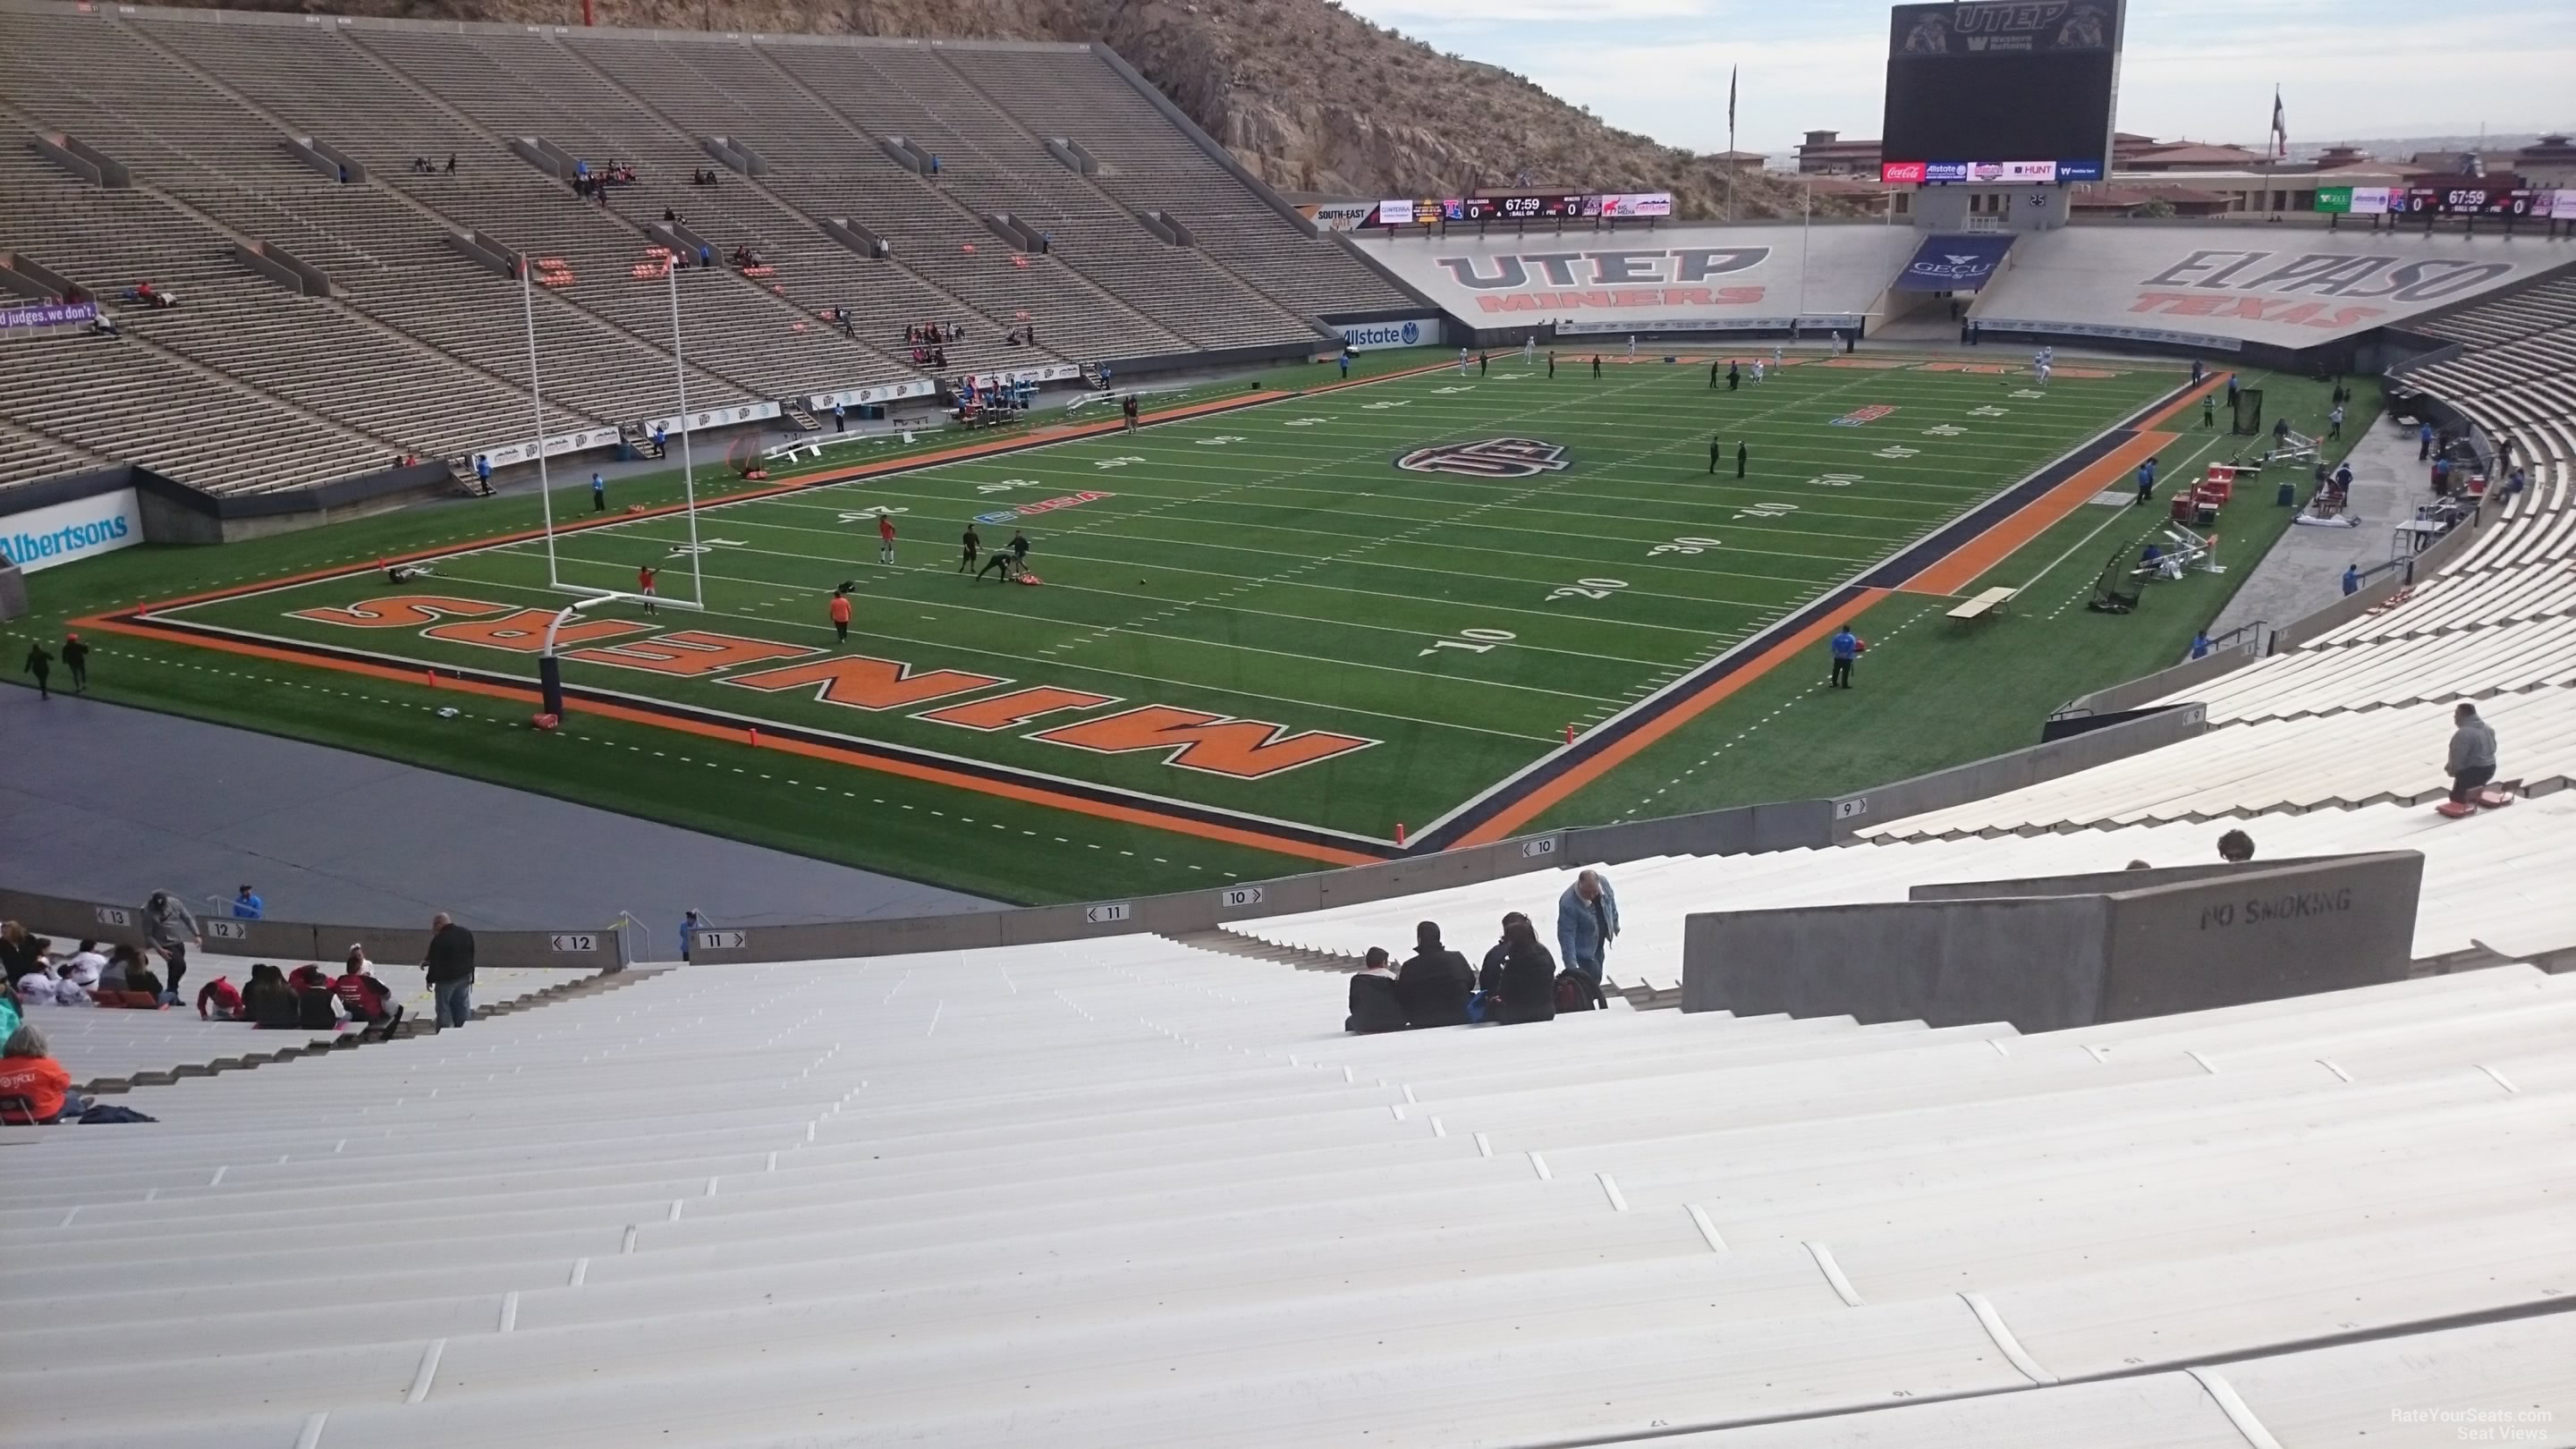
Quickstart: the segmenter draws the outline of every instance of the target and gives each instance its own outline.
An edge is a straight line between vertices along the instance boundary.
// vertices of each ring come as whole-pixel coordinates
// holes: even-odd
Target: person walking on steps
[[[1851,678],[1853,665],[1862,646],[1858,637],[1846,623],[1830,638],[1831,669],[1829,688],[1848,689],[1852,687]]]
[[[165,989],[176,995],[187,970],[189,949],[203,947],[203,934],[196,919],[178,899],[167,891],[155,891],[149,897],[142,913],[142,926],[149,948],[161,957],[170,970]]]
[[[1617,901],[1609,884],[1596,870],[1584,869],[1561,895],[1557,905],[1557,933],[1561,969],[1579,972],[1597,990],[1603,985],[1607,950],[1620,930]]]
[[[2454,710],[2455,729],[2449,743],[2446,770],[2452,780],[2446,813],[2467,815],[2483,802],[2483,788],[2496,776],[2497,742],[2492,728],[2478,714],[2474,705],[2463,701]]]
[[[471,988],[475,979],[475,948],[472,934],[444,912],[435,915],[431,924],[432,933],[423,963],[424,976],[433,998],[434,1024],[440,1028],[461,1027],[471,1019]]]

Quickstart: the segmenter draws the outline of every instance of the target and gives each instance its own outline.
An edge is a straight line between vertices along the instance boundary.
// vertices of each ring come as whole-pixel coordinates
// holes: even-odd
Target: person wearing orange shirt
[[[880,513],[878,517],[878,530],[880,538],[880,563],[891,564],[895,562],[896,529],[890,514]]]
[[[34,1026],[21,1024],[0,1047],[0,1098],[17,1098],[25,1102],[27,1111],[0,1110],[0,1121],[12,1125],[46,1125],[86,1111],[90,1103],[70,1090],[71,1080],[65,1068],[50,1056],[50,1046],[43,1033]]]
[[[836,644],[846,642],[852,613],[852,607],[846,584],[837,588],[831,596],[828,607],[830,619],[836,633]]]
[[[644,601],[645,611],[649,614],[657,612],[655,603],[657,571],[649,564],[639,565],[638,578],[638,587]]]

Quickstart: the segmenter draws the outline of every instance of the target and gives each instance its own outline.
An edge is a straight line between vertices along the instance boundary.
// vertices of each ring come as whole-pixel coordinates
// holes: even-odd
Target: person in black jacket
[[[1444,946],[1438,924],[1426,921],[1417,925],[1417,952],[1404,963],[1398,978],[1398,991],[1408,1023],[1416,1028],[1467,1024],[1467,1001],[1477,985],[1474,974],[1463,955]]]
[[[471,1018],[471,987],[475,979],[474,942],[471,933],[442,912],[433,917],[432,934],[423,964],[426,980],[432,992],[436,1027],[460,1027]]]
[[[1363,969],[1351,978],[1349,990],[1349,1013],[1344,1030],[1355,1033],[1374,1033],[1404,1030],[1407,1023],[1405,1009],[1399,995],[1397,978],[1389,963],[1389,953],[1382,947],[1373,947],[1368,950]]]
[[[1554,957],[1538,939],[1528,917],[1515,911],[1503,919],[1503,937],[1486,961],[1487,1020],[1507,1025],[1554,1019],[1554,983],[1559,970]]]

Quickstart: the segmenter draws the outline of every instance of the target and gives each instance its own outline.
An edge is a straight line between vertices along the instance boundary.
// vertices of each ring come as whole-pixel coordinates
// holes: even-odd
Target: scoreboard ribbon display
[[[2314,209],[2321,213],[2364,215],[2442,215],[2545,219],[2576,219],[2576,191],[2494,183],[2494,178],[2448,178],[2425,184],[2388,188],[2338,186],[2318,188]]]
[[[1631,217],[1670,217],[1673,197],[1667,192],[1646,193],[1514,193],[1484,196],[1431,199],[1386,199],[1376,207],[1375,224],[1383,226],[1434,225],[1446,222],[1512,222]]]

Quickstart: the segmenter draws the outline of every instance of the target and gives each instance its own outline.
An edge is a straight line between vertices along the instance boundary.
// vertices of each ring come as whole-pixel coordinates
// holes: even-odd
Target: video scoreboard
[[[2393,215],[2477,216],[2541,219],[2576,219],[2576,190],[2538,188],[2515,184],[2487,184],[2481,178],[2439,178],[2402,187],[2320,187],[2314,205],[2317,212],[2362,215]]]
[[[1891,184],[2038,184],[2103,180],[2109,156],[2123,18],[2119,0],[1946,0],[1895,5],[1892,10],[1882,134],[1882,181]]]
[[[1384,226],[1430,226],[1445,223],[1510,222],[1671,216],[1673,199],[1668,192],[1646,193],[1513,193],[1472,197],[1387,199],[1379,203],[1373,224]]]

